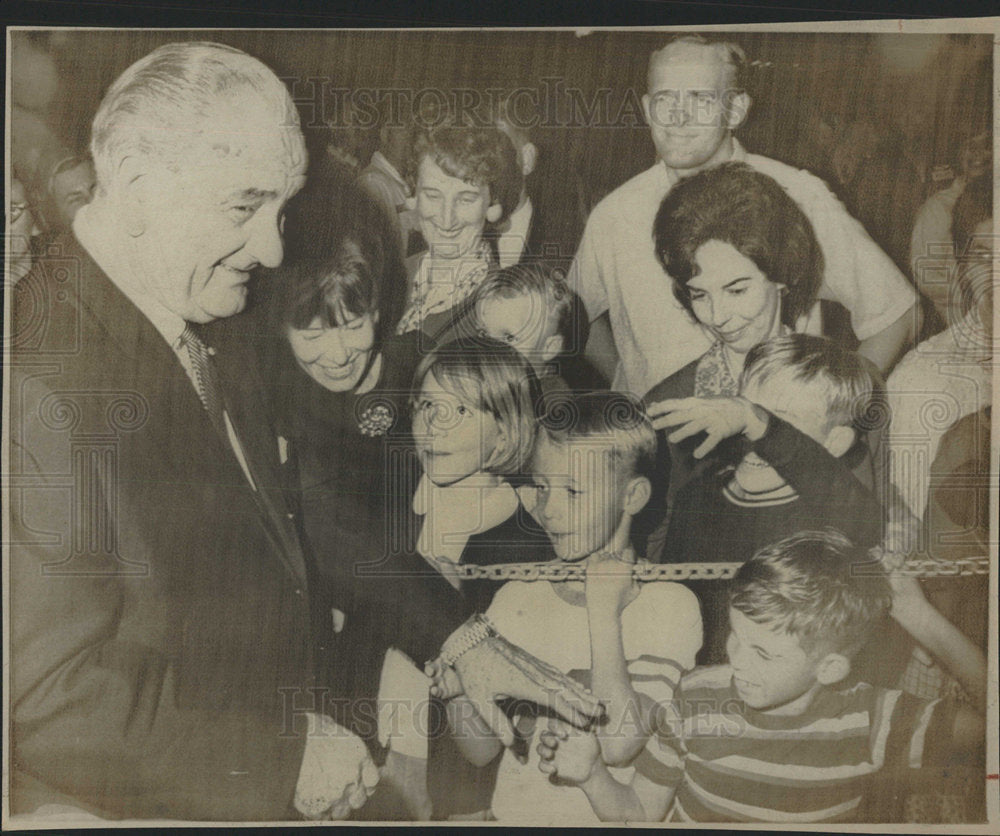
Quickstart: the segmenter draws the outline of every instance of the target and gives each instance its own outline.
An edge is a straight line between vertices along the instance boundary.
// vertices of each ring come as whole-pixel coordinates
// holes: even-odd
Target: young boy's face
[[[477,305],[476,314],[481,327],[486,335],[512,346],[533,364],[548,362],[554,356],[554,352],[550,353],[550,339],[554,335],[544,300],[529,292],[510,297],[493,296],[482,300]]]
[[[773,626],[753,621],[731,606],[729,610],[731,627],[727,645],[727,654],[733,670],[733,682],[739,696],[747,705],[756,710],[791,715],[800,713],[808,707],[812,695],[819,686],[817,671],[821,660],[803,650],[798,638],[777,630]]]
[[[624,509],[626,480],[615,473],[610,443],[595,439],[577,439],[565,444],[555,444],[542,432],[535,447],[532,467],[537,505],[531,511],[549,536],[557,556],[563,560],[578,560],[602,549],[608,544],[621,521]]]

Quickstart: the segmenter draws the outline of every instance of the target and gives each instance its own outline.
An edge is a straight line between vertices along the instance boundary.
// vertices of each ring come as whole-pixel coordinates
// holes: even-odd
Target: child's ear
[[[486,219],[489,223],[497,223],[500,219],[503,213],[503,209],[500,203],[494,203],[487,208]]]
[[[625,494],[624,511],[631,516],[635,516],[645,507],[649,500],[651,495],[651,484],[648,478],[641,476],[636,476],[629,480],[625,490]]]
[[[544,362],[549,362],[563,352],[564,346],[563,336],[559,334],[555,334],[546,339],[541,351],[542,358]]]
[[[816,678],[819,683],[826,686],[831,686],[845,679],[850,672],[851,666],[849,658],[839,653],[828,653],[818,664],[816,671]]]
[[[823,445],[831,455],[839,458],[845,454],[853,445],[856,439],[856,431],[852,427],[841,425],[833,428],[829,433]]]

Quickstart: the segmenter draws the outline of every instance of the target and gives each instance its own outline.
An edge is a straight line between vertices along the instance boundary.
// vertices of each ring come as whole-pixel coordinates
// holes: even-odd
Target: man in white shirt
[[[94,119],[92,146],[98,190],[55,246],[66,269],[49,284],[39,271],[23,280],[72,311],[51,341],[13,345],[6,372],[18,381],[11,405],[11,665],[11,811],[21,815],[66,806],[104,818],[231,820],[344,817],[366,800],[378,777],[363,743],[326,716],[316,695],[307,568],[281,489],[277,442],[260,410],[261,387],[250,353],[231,350],[239,343],[208,339],[208,322],[223,326],[245,307],[251,270],[282,262],[282,209],[305,179],[305,150],[293,103],[281,81],[261,62],[229,46],[195,42],[166,44],[134,64],[110,87]],[[55,316],[52,302],[22,312],[45,319]]]
[[[745,119],[752,103],[741,82],[746,58],[737,45],[709,42],[699,36],[682,36],[651,56],[643,106],[659,158],[653,167],[634,177],[603,199],[591,213],[571,271],[571,279],[592,320],[587,355],[613,382],[613,387],[641,394],[705,352],[711,341],[674,300],[671,283],[655,256],[651,227],[661,200],[680,178],[729,160],[743,161],[778,181],[799,204],[812,223],[823,251],[825,268],[820,297],[840,302],[848,311],[862,352],[885,372],[909,348],[920,325],[916,293],[895,266],[817,177],[765,157],[746,152],[732,134]],[[805,327],[819,329],[817,310]]]

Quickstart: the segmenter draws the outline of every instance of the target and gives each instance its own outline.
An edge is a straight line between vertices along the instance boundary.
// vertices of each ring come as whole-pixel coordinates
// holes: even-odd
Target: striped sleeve
[[[657,716],[657,729],[647,742],[646,746],[633,763],[636,773],[657,785],[672,788],[679,786],[683,780],[687,751],[683,737],[685,724],[681,714],[683,699],[678,685],[675,699],[660,704]]]

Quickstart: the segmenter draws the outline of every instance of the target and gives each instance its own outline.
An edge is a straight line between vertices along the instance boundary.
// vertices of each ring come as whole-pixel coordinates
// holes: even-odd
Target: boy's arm
[[[601,757],[601,746],[593,732],[584,732],[557,720],[551,720],[547,731],[542,732],[538,749],[540,757],[539,767],[542,772],[558,777],[561,781],[575,785],[584,791],[596,815],[604,822],[663,821],[672,802],[675,789],[673,784],[666,785],[654,782],[637,772],[629,784],[624,784],[613,778]]]
[[[586,597],[592,661],[592,690],[607,706],[607,721],[597,732],[603,760],[611,765],[629,762],[641,749],[649,735],[654,704],[634,690],[628,673],[622,637],[621,614],[633,589],[632,564],[608,558],[594,558],[588,566],[586,580]]]
[[[841,506],[851,511],[838,524],[855,523],[866,530],[844,531],[848,536],[862,545],[871,545],[882,540],[882,525],[881,514],[872,516],[871,509],[880,509],[881,505],[876,495],[860,481],[842,459],[832,454],[820,444],[784,420],[757,407],[767,418],[766,431],[756,439],[748,433],[753,451],[776,470],[805,500],[826,503],[833,499]],[[857,515],[852,509],[867,509],[868,513]]]
[[[894,573],[889,576],[893,589],[892,615],[928,652],[932,654],[959,683],[974,704],[974,709],[964,705],[958,705],[953,728],[952,747],[957,751],[968,751],[983,744],[985,728],[984,718],[987,688],[987,670],[985,657],[975,644],[928,602],[916,578]]]
[[[652,584],[642,586],[642,599],[633,605],[643,608],[642,613],[653,612],[662,626],[661,634],[646,640],[630,670],[623,643],[622,613],[638,589],[631,575],[632,565],[608,558],[592,558],[588,566],[586,594],[591,646],[593,692],[607,705],[608,721],[596,729],[605,762],[614,765],[629,763],[644,746],[655,725],[657,707],[673,699],[676,684],[684,670],[692,666],[702,638],[700,609],[696,597],[686,588],[672,584]]]

